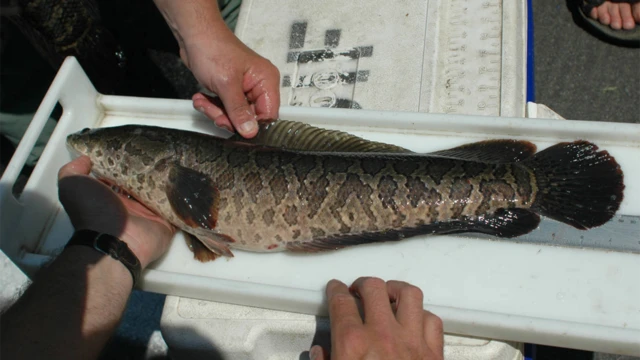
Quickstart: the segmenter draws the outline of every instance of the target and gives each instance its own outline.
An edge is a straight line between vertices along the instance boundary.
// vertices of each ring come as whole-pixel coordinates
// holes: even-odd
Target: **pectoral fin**
[[[169,179],[166,190],[166,195],[173,210],[178,217],[187,225],[194,228],[202,228],[210,230],[215,228],[217,220],[219,197],[219,193],[216,187],[208,176],[197,171],[174,164],[169,172]]]
[[[248,139],[243,138],[239,135],[235,134],[229,140],[257,145],[273,147],[290,150],[317,152],[366,152],[389,153],[411,153],[412,151],[393,145],[366,140],[356,136],[341,131],[324,129],[312,126],[308,124],[294,121],[284,120],[279,120],[266,124],[261,124],[259,132],[254,138]]]
[[[187,233],[185,236],[185,240],[189,249],[193,252],[195,259],[201,262],[205,262],[212,261],[220,256],[214,252],[210,250],[195,236]]]
[[[229,244],[235,242],[233,239],[226,235],[213,233],[198,233],[198,235],[190,234],[186,237],[187,244],[189,248],[194,254],[194,258],[202,262],[212,261],[220,256],[235,257],[229,248]]]

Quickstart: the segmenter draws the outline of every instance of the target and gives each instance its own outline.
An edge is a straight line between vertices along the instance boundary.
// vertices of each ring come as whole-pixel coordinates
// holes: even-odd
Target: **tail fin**
[[[618,209],[623,198],[623,173],[615,159],[605,151],[597,151],[598,147],[594,144],[586,141],[576,141],[569,143],[560,143],[543,150],[524,162],[532,167],[537,180],[538,192],[531,209],[540,214],[573,226],[579,229],[586,229],[602,225],[611,219]]]

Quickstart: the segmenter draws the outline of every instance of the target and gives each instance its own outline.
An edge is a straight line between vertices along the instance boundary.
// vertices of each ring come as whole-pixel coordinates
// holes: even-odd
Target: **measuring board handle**
[[[52,167],[61,168],[70,158],[70,154],[61,152],[56,147],[69,133],[77,131],[80,127],[93,126],[101,113],[96,104],[99,94],[75,57],[67,57],[59,69],[57,74],[37,110],[0,180],[0,238],[2,238],[2,249],[14,262],[22,249],[36,249],[42,231],[51,220],[47,214],[56,213],[55,207],[61,207],[58,203],[46,203],[37,199],[44,194],[57,194],[57,179],[50,176]],[[13,193],[13,188],[31,152],[50,118],[52,112],[58,103],[62,106],[63,112],[21,194],[16,197]],[[23,217],[30,221],[29,226],[20,227]]]

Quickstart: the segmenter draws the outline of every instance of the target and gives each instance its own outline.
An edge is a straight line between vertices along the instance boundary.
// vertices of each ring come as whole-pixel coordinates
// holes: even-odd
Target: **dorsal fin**
[[[504,140],[488,140],[467,144],[453,148],[429,153],[427,155],[474,161],[497,164],[506,163],[511,163],[521,161],[530,157],[536,152],[536,145],[528,141],[516,140]]]
[[[278,120],[267,124],[261,123],[259,132],[254,138],[246,139],[235,133],[229,140],[233,141],[265,146],[274,147],[289,150],[317,152],[366,152],[389,153],[412,153],[412,151],[398,146],[366,140],[351,134],[340,131],[324,129],[312,126],[308,124],[294,121],[284,120]]]

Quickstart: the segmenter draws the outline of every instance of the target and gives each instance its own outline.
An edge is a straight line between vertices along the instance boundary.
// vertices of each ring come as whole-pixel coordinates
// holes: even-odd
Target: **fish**
[[[67,147],[76,155],[89,156],[94,176],[121,189],[155,213],[186,233],[187,244],[198,261],[207,262],[222,256],[234,257],[233,251],[315,253],[359,245],[401,240],[421,235],[480,233],[505,238],[521,236],[537,228],[543,216],[583,230],[601,226],[615,215],[623,199],[625,175],[613,156],[586,139],[558,143],[538,152],[536,145],[528,141],[508,139],[486,140],[428,153],[417,153],[396,145],[370,141],[345,132],[316,127],[300,122],[280,119],[261,125],[256,137],[247,140],[237,135],[223,138],[200,132],[137,124],[83,129],[67,136]]]

